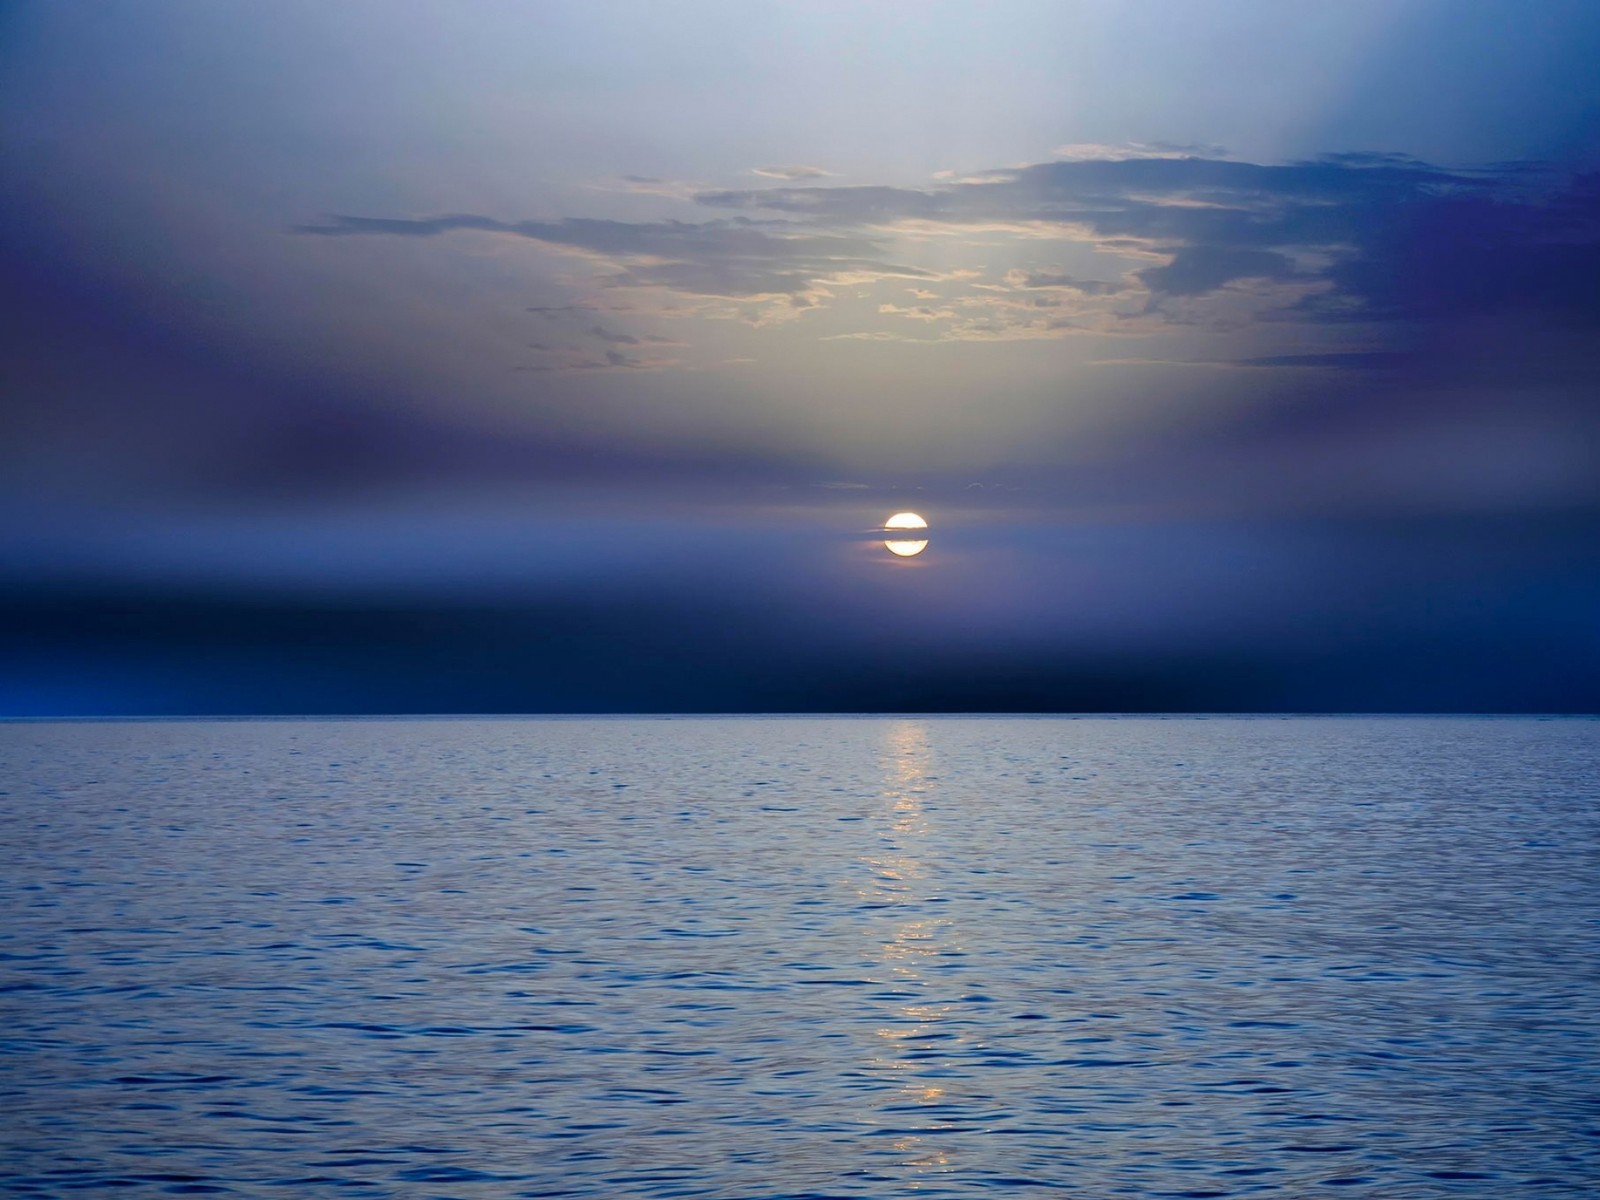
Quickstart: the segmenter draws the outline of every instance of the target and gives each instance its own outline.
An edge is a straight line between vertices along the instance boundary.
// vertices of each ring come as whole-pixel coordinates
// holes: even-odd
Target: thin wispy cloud
[[[576,373],[650,371],[664,370],[680,366],[678,360],[660,355],[640,354],[611,349],[604,350],[597,354],[585,352],[568,347],[531,347],[547,352],[545,360],[531,364],[517,365],[513,370],[532,373],[571,374]]]
[[[1014,288],[1031,289],[1062,289],[1088,295],[1114,295],[1129,291],[1134,285],[1125,281],[1119,282],[1097,279],[1080,278],[1065,272],[1050,270],[1024,270],[1017,269],[1007,272],[1006,282]]]
[[[1227,151],[1223,147],[1209,143],[1186,144],[1163,142],[1116,144],[1090,143],[1071,143],[1056,147],[1053,153],[1057,159],[1070,161],[1085,160],[1116,161],[1140,158],[1227,158]]]
[[[1367,371],[1396,370],[1419,365],[1418,355],[1407,352],[1375,350],[1371,351],[1336,351],[1295,353],[1228,359],[1171,359],[1130,357],[1093,359],[1089,365],[1098,366],[1198,367],[1220,370],[1268,370]]]
[[[789,166],[770,166],[753,168],[752,173],[759,176],[790,181],[796,181],[831,177],[833,173],[814,166],[793,165]]]
[[[506,221],[469,213],[419,218],[380,218],[338,215],[323,223],[300,226],[296,233],[326,237],[375,236],[426,238],[465,232],[522,238],[595,258],[609,271],[596,282],[605,287],[661,288],[697,296],[740,298],[797,297],[831,281],[860,281],[883,277],[932,278],[935,272],[881,259],[885,239],[853,232],[836,232],[802,227],[789,222],[758,222],[742,218],[695,223],[674,221],[640,222],[572,218],[556,221]]]

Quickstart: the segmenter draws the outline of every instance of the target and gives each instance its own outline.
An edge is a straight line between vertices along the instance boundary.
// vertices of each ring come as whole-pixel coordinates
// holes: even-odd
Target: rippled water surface
[[[2,725],[0,1189],[26,1194],[229,1192],[263,1196],[592,1197],[1557,1197],[1600,1195],[1600,721],[969,718],[176,722]]]

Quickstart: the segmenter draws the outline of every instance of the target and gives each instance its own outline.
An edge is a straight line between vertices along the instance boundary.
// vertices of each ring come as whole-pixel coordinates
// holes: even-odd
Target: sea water
[[[0,725],[5,848],[0,853],[0,1187],[17,1194],[477,1197],[1578,1197],[1600,1193],[1600,721],[1496,719],[689,719],[155,722]]]

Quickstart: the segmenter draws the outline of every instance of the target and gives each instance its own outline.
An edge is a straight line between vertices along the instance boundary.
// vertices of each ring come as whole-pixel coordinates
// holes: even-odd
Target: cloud
[[[653,371],[679,366],[678,360],[657,355],[643,355],[608,349],[596,354],[563,348],[554,350],[544,362],[513,367],[520,372],[562,374],[607,371]]]
[[[1093,279],[1082,279],[1062,272],[1046,270],[1012,270],[1006,276],[1007,282],[1014,287],[1029,289],[1065,289],[1087,295],[1116,295],[1130,290],[1127,284]]]
[[[1167,265],[1138,272],[1138,276],[1153,293],[1175,296],[1203,296],[1237,279],[1287,280],[1295,278],[1297,273],[1291,260],[1281,253],[1254,249],[1199,245],[1180,249]]]
[[[634,174],[626,174],[611,180],[590,184],[597,191],[618,191],[637,195],[656,196],[677,200],[687,200],[705,189],[705,183]]]
[[[946,321],[955,317],[955,310],[949,307],[937,308],[928,305],[902,306],[891,304],[881,304],[878,308],[879,313],[902,316],[908,319],[926,322]]]
[[[1459,175],[1420,165],[1353,166],[1326,161],[1271,166],[1194,158],[1139,158],[1048,162],[988,173],[982,178],[922,190],[880,186],[801,187],[703,193],[696,199],[707,207],[784,213],[831,227],[863,228],[913,220],[958,225],[1013,223],[1085,230],[1089,240],[1121,237],[1182,245],[1204,244],[1260,248],[1329,244],[1359,232],[1383,207],[1493,187],[1480,176]]]
[[[1469,170],[1441,168],[1401,154],[1352,152],[1278,165],[1208,157],[1215,147],[1153,145],[1073,148],[1073,156],[914,187],[818,183],[820,168],[793,166],[758,169],[792,186],[697,192],[696,204],[728,215],[704,222],[578,219],[508,221],[472,213],[422,217],[340,216],[298,230],[305,235],[424,238],[468,234],[529,239],[595,262],[597,288],[653,289],[698,298],[687,315],[730,317],[765,325],[860,297],[888,279],[944,283],[936,308],[860,307],[849,319],[864,323],[829,335],[898,338],[885,324],[987,302],[988,313],[942,330],[941,338],[1063,337],[1082,331],[1152,333],[1164,327],[1234,328],[1260,322],[1401,327],[1518,312],[1578,328],[1600,325],[1600,176],[1567,177],[1529,163]],[[1110,279],[1054,267],[1064,243],[1111,261]],[[968,267],[1004,245],[1005,273]],[[707,308],[705,300],[763,304],[760,312]],[[1037,310],[1053,306],[1071,309],[1046,322]]]
[[[527,343],[525,347],[538,353],[538,361],[513,367],[518,372],[557,373],[609,371],[657,370],[681,366],[678,360],[658,353],[659,348],[680,347],[683,343],[670,338],[649,334],[636,334],[593,323],[587,327],[569,328],[564,341]],[[583,307],[571,306],[577,312],[588,312]]]
[[[772,166],[753,168],[752,173],[763,177],[780,179],[791,181],[831,177],[833,173],[814,166],[795,165],[791,166]]]
[[[1222,146],[1206,143],[1189,144],[1162,142],[1146,143],[1103,144],[1099,143],[1071,143],[1056,148],[1054,153],[1059,160],[1110,160],[1117,161],[1134,158],[1226,158],[1227,152]]]
[[[1292,316],[1309,321],[1431,319],[1525,307],[1592,322],[1600,319],[1600,290],[1593,286],[1600,264],[1600,184],[1593,176],[1566,180],[1520,166],[1475,171],[1442,169],[1401,155],[1353,153],[1276,165],[1183,156],[1085,158],[1028,165],[922,189],[879,186],[799,187],[705,193],[696,198],[704,207],[777,213],[815,228],[882,231],[907,226],[964,229],[1031,226],[1108,251],[1163,256],[1166,262],[1143,273],[1141,282],[1157,295],[1203,296],[1239,279],[1301,280],[1323,284],[1317,297],[1300,299]]]
[[[587,314],[596,310],[591,306],[583,304],[553,305],[527,306],[524,311],[544,317],[557,317],[575,314]]]
[[[322,224],[302,226],[296,232],[322,237],[379,236],[426,238],[467,231],[522,238],[598,258],[614,272],[600,282],[610,287],[655,287],[697,295],[728,298],[799,297],[832,280],[891,276],[921,279],[938,277],[934,272],[880,259],[885,239],[848,231],[837,232],[796,227],[791,223],[761,223],[742,218],[701,223],[666,221],[633,223],[611,220],[570,218],[554,221],[505,221],[469,213],[419,218],[379,218],[337,215]]]
[[[1416,355],[1398,351],[1340,351],[1336,352],[1305,353],[1259,356],[1228,361],[1227,365],[1251,368],[1286,369],[1392,370],[1412,365],[1416,359]]]
[[[1402,369],[1419,364],[1419,357],[1410,351],[1334,351],[1270,355],[1228,359],[1172,359],[1148,357],[1128,357],[1096,359],[1090,363],[1095,366],[1135,366],[1196,367],[1212,369],[1264,369],[1356,370],[1361,371]]]

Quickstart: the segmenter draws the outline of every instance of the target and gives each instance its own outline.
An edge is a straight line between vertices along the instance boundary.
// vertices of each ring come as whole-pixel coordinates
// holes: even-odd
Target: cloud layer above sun
[[[1600,320],[1600,185],[1594,178],[1531,165],[1451,171],[1401,156],[1346,153],[1281,166],[1095,146],[1105,157],[1044,162],[911,188],[866,184],[820,184],[690,192],[695,208],[738,215],[696,220],[518,220],[470,213],[420,217],[343,215],[298,227],[305,235],[423,237],[469,234],[526,239],[588,259],[593,303],[615,295],[641,311],[684,312],[768,321],[800,310],[852,309],[852,326],[824,336],[918,342],[1066,337],[1084,333],[1140,335],[1182,325],[1228,329],[1246,320],[1283,325],[1364,326],[1363,336],[1387,338],[1414,324],[1509,313],[1588,325]],[[815,168],[761,171],[792,180],[823,174]],[[1280,356],[1280,365],[1313,365],[1312,358]],[[1317,365],[1340,365],[1337,355],[1322,354]],[[846,302],[878,298],[875,308]],[[1058,259],[1088,263],[1071,270]],[[1371,365],[1359,352],[1349,363]]]

